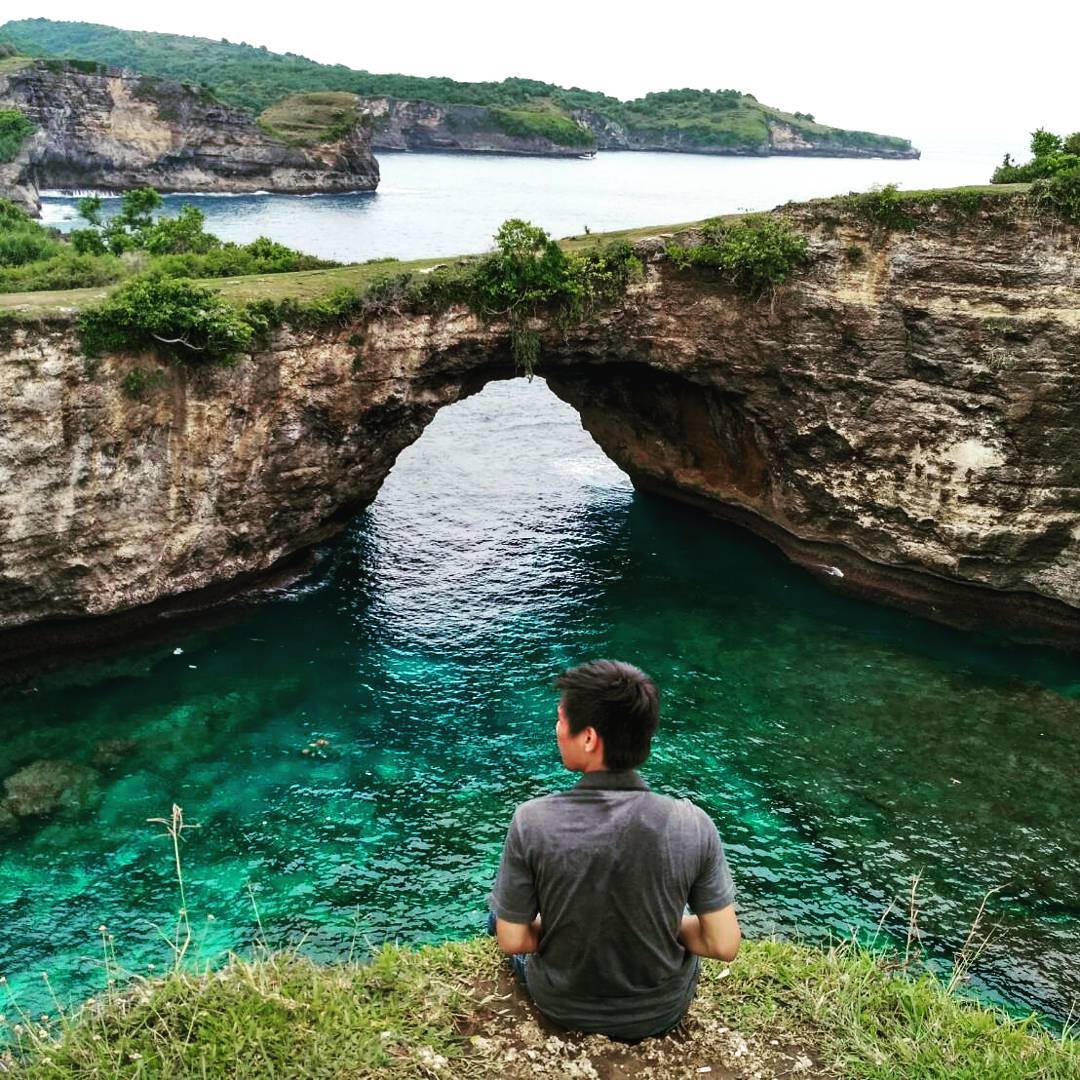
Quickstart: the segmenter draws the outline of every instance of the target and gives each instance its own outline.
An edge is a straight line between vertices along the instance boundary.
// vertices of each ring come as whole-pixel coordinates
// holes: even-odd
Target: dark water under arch
[[[923,877],[923,932],[940,958],[958,948],[985,889],[1002,886],[989,905],[1001,928],[975,972],[983,995],[1062,1018],[1080,995],[1080,848],[1073,825],[1080,798],[1080,661],[1048,650],[1013,648],[836,596],[757,540],[682,507],[636,494],[539,380],[491,384],[478,396],[443,411],[397,464],[379,498],[330,549],[317,574],[276,599],[236,609],[222,626],[177,632],[169,643],[63,671],[0,698],[0,778],[42,757],[90,762],[101,739],[131,739],[135,747],[101,772],[98,797],[86,811],[0,839],[0,968],[36,1013],[44,969],[64,992],[81,997],[101,986],[96,926],[107,923],[122,961],[139,972],[168,958],[151,923],[168,924],[175,909],[168,845],[146,822],[178,802],[199,828],[185,844],[189,901],[204,956],[250,941],[255,927],[246,885],[251,882],[271,941],[306,940],[309,951],[330,959],[358,940],[436,940],[473,934],[511,809],[521,799],[570,781],[553,756],[551,674],[596,653],[630,658],[653,672],[665,692],[665,726],[645,775],[658,790],[693,797],[714,815],[728,844],[748,932],[825,937],[872,930],[915,872]],[[905,916],[891,914],[882,933],[902,934]]]

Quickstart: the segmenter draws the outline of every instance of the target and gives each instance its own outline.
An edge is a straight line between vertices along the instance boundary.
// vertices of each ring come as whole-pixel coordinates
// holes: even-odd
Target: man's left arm
[[[509,955],[534,953],[538,951],[541,934],[541,919],[538,914],[530,923],[524,924],[506,921],[496,915],[496,940],[501,951]]]
[[[701,840],[702,860],[697,877],[691,887],[688,904],[692,913],[683,917],[678,936],[687,950],[700,956],[729,961],[735,958],[741,941],[741,932],[734,908],[735,888],[715,824],[703,811],[696,811]]]

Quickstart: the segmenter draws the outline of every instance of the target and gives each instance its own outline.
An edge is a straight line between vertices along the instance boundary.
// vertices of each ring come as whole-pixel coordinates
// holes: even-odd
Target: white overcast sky
[[[783,109],[811,111],[821,122],[911,137],[919,145],[1023,151],[1034,126],[1069,132],[1080,129],[1080,93],[1074,54],[1080,35],[1080,2],[1035,0],[1002,6],[960,0],[765,2],[735,4],[670,2],[646,4],[553,0],[533,4],[463,0],[330,4],[313,0],[301,5],[194,0],[156,5],[118,0],[2,0],[2,18],[48,17],[241,41],[368,70],[480,80],[519,75],[604,91],[625,98],[674,87],[737,88]]]

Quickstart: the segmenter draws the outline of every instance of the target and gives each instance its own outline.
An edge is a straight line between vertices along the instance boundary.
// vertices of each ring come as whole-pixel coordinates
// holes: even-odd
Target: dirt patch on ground
[[[707,1016],[706,1011],[695,1004],[682,1024],[667,1036],[626,1044],[601,1036],[572,1033],[551,1023],[538,1012],[508,969],[501,971],[497,981],[479,981],[472,990],[476,1008],[458,1027],[469,1040],[471,1062],[490,1067],[490,1075],[515,1080],[526,1077],[574,1080],[670,1080],[772,1080],[777,1077],[810,1080],[835,1076],[821,1066],[812,1047],[793,1046],[758,1035],[744,1035]]]

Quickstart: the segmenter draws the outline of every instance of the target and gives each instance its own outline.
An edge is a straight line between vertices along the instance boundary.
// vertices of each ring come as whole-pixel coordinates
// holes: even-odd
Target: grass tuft
[[[293,94],[271,105],[261,113],[257,122],[268,134],[291,145],[312,146],[344,138],[364,119],[359,111],[357,96],[351,93],[326,91]]]

